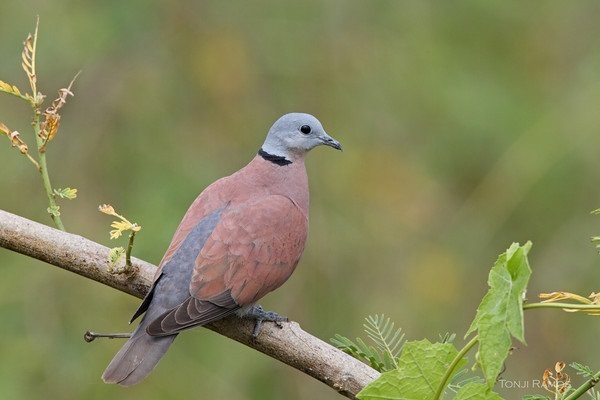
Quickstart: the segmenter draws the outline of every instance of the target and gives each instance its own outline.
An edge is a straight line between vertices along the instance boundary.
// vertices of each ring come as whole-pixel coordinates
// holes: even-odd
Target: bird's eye
[[[304,134],[309,134],[311,131],[311,127],[308,125],[303,125],[302,127],[301,125],[300,131]]]

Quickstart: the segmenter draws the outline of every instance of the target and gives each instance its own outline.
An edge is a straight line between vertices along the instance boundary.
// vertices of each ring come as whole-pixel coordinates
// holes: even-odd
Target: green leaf
[[[394,329],[395,324],[388,318],[381,314],[365,318],[366,323],[363,325],[369,338],[375,343],[376,347],[369,346],[360,338],[356,338],[356,343],[345,337],[338,334],[330,340],[333,345],[363,362],[380,372],[388,371],[397,368],[397,359],[402,349],[404,338],[401,328]]]
[[[497,393],[491,391],[487,384],[481,383],[468,383],[460,389],[454,398],[454,400],[503,400]]]
[[[594,372],[588,366],[575,362],[571,362],[573,363],[569,364],[576,372],[579,375],[581,375],[587,378],[590,378],[594,376]]]
[[[469,373],[468,369],[462,368],[464,369],[459,370],[450,381],[447,387],[457,393],[461,388],[471,383],[478,383],[483,384],[484,380],[478,376],[470,376],[463,379],[463,377]]]
[[[54,194],[60,197],[61,198],[69,199],[69,200],[73,199],[77,197],[77,189],[73,189],[66,187],[68,188],[54,189]]]
[[[356,339],[359,344],[355,344],[352,340],[336,333],[335,337],[330,339],[331,343],[338,348],[346,353],[363,362],[380,372],[386,370],[384,361],[374,348],[368,348],[364,342],[359,338]]]
[[[439,334],[439,338],[441,343],[453,343],[456,337],[456,333],[449,334],[451,333],[448,332],[443,335]]]
[[[402,349],[402,345],[404,337],[401,328],[394,329],[395,324],[388,316],[387,320],[382,313],[381,315],[370,316],[365,319],[367,323],[363,324],[365,331],[371,340],[376,344],[378,349],[382,352],[384,363],[388,370],[397,367],[396,361]]]
[[[356,339],[356,344],[358,348],[362,353],[367,355],[371,355],[372,353],[369,348],[360,337]]]
[[[60,216],[60,210],[59,212],[60,207],[58,206],[52,206],[47,208],[47,212],[53,216],[57,217]]]
[[[515,243],[504,253],[500,255],[490,272],[488,280],[489,290],[478,307],[477,314],[466,335],[478,330],[479,342],[478,363],[483,371],[489,388],[492,388],[502,368],[511,346],[511,335],[525,344],[523,318],[523,298],[531,272],[527,258],[528,253],[531,247],[531,242],[527,242],[524,246]]]
[[[437,343],[433,344],[427,340],[406,342],[398,362],[398,369],[384,373],[376,380],[367,385],[357,396],[360,400],[380,400],[385,399],[394,400],[407,399],[424,400],[432,399],[449,365],[458,353],[452,344]],[[466,359],[462,359],[454,369],[457,370],[466,363]]]
[[[117,247],[110,249],[109,256],[109,260],[110,264],[114,267],[121,260],[125,254],[125,249],[122,247]]]

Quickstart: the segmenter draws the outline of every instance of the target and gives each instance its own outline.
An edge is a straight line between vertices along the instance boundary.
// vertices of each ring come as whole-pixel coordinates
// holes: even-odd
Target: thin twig
[[[99,338],[106,338],[110,339],[121,338],[130,338],[132,334],[128,333],[121,333],[105,334],[97,333],[89,331],[86,331],[84,335],[84,340],[89,343]]]
[[[134,240],[136,232],[135,230],[131,230],[130,232],[128,244],[126,251],[125,256],[126,257],[125,264],[127,268],[131,268],[132,267],[131,260],[131,253],[133,248]]]
[[[524,310],[532,309],[547,308],[558,308],[562,309],[566,311],[582,311],[590,313],[600,313],[600,304],[588,304],[566,303],[557,302],[553,303],[541,303],[535,303],[525,304],[523,307]]]

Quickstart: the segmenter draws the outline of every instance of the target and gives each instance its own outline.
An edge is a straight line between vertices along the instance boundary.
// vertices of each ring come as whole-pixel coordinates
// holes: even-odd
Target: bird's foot
[[[289,320],[286,316],[281,316],[274,312],[270,311],[266,311],[259,305],[253,307],[247,315],[247,317],[255,320],[255,325],[252,334],[252,339],[255,340],[258,336],[261,326],[264,321],[270,322],[274,322],[279,328],[283,328],[282,322]]]

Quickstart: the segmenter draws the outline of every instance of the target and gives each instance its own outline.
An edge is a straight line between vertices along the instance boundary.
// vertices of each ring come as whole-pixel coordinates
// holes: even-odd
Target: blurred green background
[[[462,338],[486,289],[487,274],[496,257],[514,241],[532,240],[530,299],[540,292],[567,290],[585,294],[598,289],[600,259],[589,237],[600,233],[600,218],[588,214],[600,205],[598,154],[600,119],[600,3],[593,1],[506,2],[364,1],[100,1],[4,1],[0,7],[0,79],[28,90],[20,59],[23,41],[41,15],[38,60],[39,87],[48,97],[46,106],[79,70],[83,71],[62,114],[61,130],[47,150],[54,187],[78,187],[78,199],[60,203],[66,229],[109,246],[109,219],[95,209],[106,202],[144,227],[137,237],[135,255],[157,264],[188,205],[205,186],[243,166],[254,156],[273,121],[288,111],[312,112],[344,147],[343,153],[321,148],[311,153],[307,161],[312,196],[309,243],[297,272],[283,288],[268,296],[261,304],[293,318],[306,330],[327,341],[337,332],[352,338],[361,335],[364,316],[383,312],[403,327],[408,339],[435,338],[449,330]],[[123,331],[139,300],[20,255],[0,249],[0,393],[6,399],[143,399],[166,398],[257,399],[340,399],[324,385],[276,361],[202,328],[182,334],[156,369],[141,385],[127,389],[103,384],[99,377],[122,341],[83,342],[84,331]],[[526,346],[517,344],[502,378],[530,385],[557,361],[577,361],[599,369],[598,321],[585,316],[545,310],[526,313]],[[0,208],[50,225],[40,178],[30,163],[0,137]],[[33,146],[28,105],[7,95],[0,95],[0,119]],[[498,388],[508,399],[542,390],[513,388]]]

